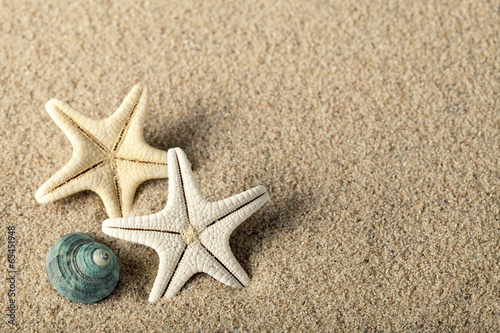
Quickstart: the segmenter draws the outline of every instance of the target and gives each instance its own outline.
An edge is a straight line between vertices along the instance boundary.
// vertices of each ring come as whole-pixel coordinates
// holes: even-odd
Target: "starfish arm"
[[[98,194],[103,202],[107,212],[110,217],[117,217],[122,216],[122,206],[120,200],[120,193],[117,187],[114,176],[109,165],[103,161],[99,161],[88,167],[76,167],[71,161],[67,165],[53,176],[37,190],[35,197],[38,202],[43,203],[51,202],[84,190],[90,190]]]
[[[146,143],[139,144],[132,142],[123,147],[121,151],[116,157],[119,160],[137,163],[140,164],[148,164],[160,166],[158,170],[162,170],[162,174],[165,174],[160,178],[166,178],[168,174],[167,168],[168,156],[167,152],[150,146]]]
[[[74,149],[74,155],[80,154],[85,155],[90,149],[95,155],[94,151],[98,151],[102,154],[107,153],[106,144],[97,138],[100,137],[98,129],[102,126],[98,120],[95,120],[84,115],[67,104],[56,99],[51,99],[46,104],[46,109],[48,113],[57,125],[69,139]]]
[[[187,248],[185,242],[179,242],[176,246],[169,249],[158,252],[160,258],[158,271],[153,287],[148,300],[151,302],[154,302],[162,297],[167,291],[170,287],[173,276],[177,271],[182,260],[186,253]],[[173,294],[175,295],[180,288],[180,286]]]
[[[115,138],[110,150],[122,156],[128,156],[136,151],[138,147],[148,146],[143,137],[143,128],[148,110],[148,101],[149,93],[148,88],[141,84],[134,86],[115,113],[108,118],[104,120],[108,132]]]
[[[249,277],[237,261],[234,256],[229,246],[228,241],[224,241],[216,240],[217,236],[212,239],[207,235],[200,237],[202,250],[207,253],[209,259],[201,271],[205,272],[217,280],[231,287],[240,288],[247,286],[250,281]]]
[[[41,186],[37,191],[35,195],[36,200],[40,203],[46,203],[54,201],[75,193],[85,190],[92,190],[98,193],[95,182],[103,181],[106,177],[98,175],[103,174],[108,175],[108,168],[104,160],[88,161],[80,155],[74,154],[68,163]]]
[[[208,221],[205,225],[208,229],[213,228],[218,225],[224,230],[225,234],[230,235],[235,228],[261,207],[268,201],[269,197],[266,187],[262,186],[258,186],[223,200],[214,202],[210,202],[206,211],[206,221]]]
[[[193,222],[198,220],[197,216],[193,216],[199,212],[199,208],[207,203],[208,203],[199,190],[195,180],[191,169],[191,165],[182,149],[178,148],[174,148],[168,150],[169,192],[168,202],[178,207],[183,207],[186,220]]]
[[[161,293],[151,293],[149,300],[152,302],[161,297],[169,299],[176,295],[192,275],[200,272],[204,272],[210,275],[217,280],[231,287],[241,287],[243,284],[215,257],[200,243],[196,245],[186,247],[185,251],[180,255],[180,260],[176,266],[174,274],[167,281],[164,288]]]
[[[166,178],[168,174],[168,169],[166,163],[166,158],[164,164],[160,162],[149,162],[123,159],[119,159],[116,161],[117,175],[120,183],[121,191],[121,197],[123,209],[123,216],[129,216],[133,215],[133,201],[137,187],[146,180],[158,178]]]
[[[39,203],[46,203],[51,202],[80,191],[89,189],[87,185],[81,180],[90,174],[95,173],[97,169],[104,167],[103,161],[97,161],[97,163],[91,164],[79,160],[77,156],[74,155],[72,159],[61,169],[44,183],[37,191],[34,196]]]
[[[114,218],[123,216],[123,211],[122,194],[116,174],[112,170],[109,164],[104,167],[102,173],[87,180],[81,180],[89,185],[89,189],[97,193],[102,200],[108,216]]]
[[[179,238],[182,231],[183,227],[177,216],[176,216],[164,210],[154,214],[143,216],[137,216],[117,218],[111,218],[104,221],[102,225],[103,232],[110,236],[145,245],[157,249],[161,249],[160,245],[164,235],[174,235]]]
[[[149,302],[154,302],[163,297],[169,299],[175,295],[189,278],[196,273],[196,272],[191,263],[193,255],[193,248],[188,246],[184,242],[183,245],[175,254],[175,258],[167,261],[167,258],[164,259],[162,264],[162,258],[160,255],[160,267],[165,267],[162,269],[160,268],[151,292],[149,298]]]

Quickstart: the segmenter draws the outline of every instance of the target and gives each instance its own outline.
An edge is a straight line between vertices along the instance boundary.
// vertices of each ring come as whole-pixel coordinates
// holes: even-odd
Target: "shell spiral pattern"
[[[73,301],[83,303],[94,303],[101,300],[109,295],[115,288],[119,278],[119,264],[116,256],[110,248],[103,244],[96,242],[90,234],[80,233],[72,233],[59,238],[48,252],[46,263],[46,267],[49,279],[51,283],[61,295]]]

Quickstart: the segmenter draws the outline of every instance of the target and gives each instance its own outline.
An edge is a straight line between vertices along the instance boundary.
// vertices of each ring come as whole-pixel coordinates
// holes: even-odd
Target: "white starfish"
[[[103,222],[102,232],[114,237],[146,245],[155,249],[160,257],[158,273],[148,301],[152,302],[164,296],[168,299],[175,295],[192,275],[199,272],[204,272],[225,284],[234,287],[242,287],[249,283],[248,276],[236,260],[229,246],[229,236],[235,228],[264,204],[270,198],[265,186],[258,186],[226,199],[214,202],[207,201],[200,192],[193,176],[189,162],[184,152],[179,148],[168,150],[168,163],[169,191],[166,207],[158,213],[146,216],[109,219]]]
[[[65,103],[54,99],[49,100],[46,105],[47,112],[70,140],[73,147],[73,155],[67,164],[40,187],[34,196],[38,202],[43,203],[51,202],[83,190],[91,190],[97,193],[103,201],[107,212],[110,217],[128,216],[132,214],[133,198],[138,185],[148,179],[163,178],[167,177],[167,152],[149,146],[145,141],[143,135],[143,128],[148,109],[148,89],[141,85],[136,85],[127,96],[117,111],[109,117],[101,120],[92,119],[75,110]]]

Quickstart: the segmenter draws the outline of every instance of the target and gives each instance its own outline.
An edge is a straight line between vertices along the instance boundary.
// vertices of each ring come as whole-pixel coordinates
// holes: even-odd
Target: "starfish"
[[[148,108],[148,89],[141,85],[136,85],[127,96],[115,113],[109,117],[101,120],[96,120],[88,117],[61,101],[52,99],[46,103],[47,112],[69,139],[73,147],[73,154],[68,163],[41,186],[35,194],[37,201],[41,203],[48,203],[84,190],[91,190],[97,193],[103,201],[106,211],[110,217],[128,216],[132,214],[133,198],[139,184],[149,179],[164,178],[168,175],[167,160],[167,152],[149,146],[145,141],[143,135],[143,128]]]
[[[175,295],[192,275],[199,272],[205,272],[226,285],[234,287],[245,287],[249,282],[249,278],[235,258],[229,246],[229,237],[234,229],[269,200],[269,195],[265,186],[259,186],[220,201],[210,202],[203,197],[196,183],[188,159],[180,147],[168,150],[168,170],[169,184],[167,205],[163,210],[155,214],[140,217],[112,218],[104,221],[102,229],[107,235],[149,246],[156,250],[160,259],[158,272],[149,299],[151,303],[164,296],[168,299]]]

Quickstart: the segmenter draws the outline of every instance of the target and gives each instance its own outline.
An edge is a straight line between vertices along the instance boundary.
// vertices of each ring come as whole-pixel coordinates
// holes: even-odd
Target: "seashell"
[[[116,256],[110,248],[103,244],[96,242],[93,237],[88,234],[82,233],[72,233],[59,238],[49,251],[47,256],[46,267],[49,279],[51,283],[61,295],[73,301],[83,303],[94,303],[103,299],[109,295],[115,288],[119,278],[119,264]]]

